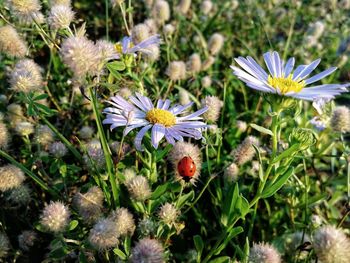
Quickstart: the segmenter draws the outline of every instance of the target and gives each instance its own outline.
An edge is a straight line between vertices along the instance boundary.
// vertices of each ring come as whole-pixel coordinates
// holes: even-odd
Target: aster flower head
[[[235,61],[243,68],[241,69],[235,66],[231,66],[233,73],[249,87],[256,90],[264,92],[271,93],[303,100],[312,101],[316,101],[320,99],[332,99],[336,96],[347,91],[348,84],[328,84],[318,85],[306,88],[307,85],[314,83],[324,78],[332,73],[338,68],[332,67],[313,76],[308,78],[312,71],[314,71],[320,62],[320,58],[307,65],[299,65],[293,72],[295,61],[293,57],[286,62],[281,59],[278,53],[275,51],[273,52],[267,52],[263,55],[265,63],[268,69],[267,73],[253,58],[249,56],[245,58],[243,57],[235,58]]]
[[[140,42],[138,43],[134,43],[132,37],[124,37],[121,42],[119,42],[115,45],[116,53],[112,58],[116,59],[120,59],[122,55],[129,55],[131,54],[135,56],[138,51],[147,55],[153,52],[148,48],[155,46],[159,47],[160,41],[160,36],[158,35],[153,35],[151,36],[146,38]]]
[[[119,127],[125,126],[124,135],[126,135],[135,128],[143,127],[136,136],[135,139],[135,146],[137,150],[142,151],[142,140],[148,130],[152,129],[151,134],[151,142],[153,147],[157,149],[160,141],[165,137],[165,138],[169,143],[174,145],[176,141],[183,141],[184,136],[196,139],[201,139],[202,137],[201,129],[208,127],[201,119],[200,115],[207,111],[207,106],[189,115],[179,117],[178,115],[182,113],[190,107],[192,103],[184,105],[176,105],[170,108],[170,100],[165,100],[159,99],[156,106],[154,106],[150,99],[136,92],[136,96],[130,96],[128,101],[119,96],[112,97],[109,103],[114,107],[107,107],[104,111],[107,115],[105,120],[102,122],[105,124],[111,124],[111,129]]]

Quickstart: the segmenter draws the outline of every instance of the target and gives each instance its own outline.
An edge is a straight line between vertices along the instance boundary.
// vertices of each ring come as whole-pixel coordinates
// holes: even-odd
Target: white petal
[[[305,78],[306,77],[317,67],[321,60],[319,59],[316,60],[312,62],[308,65],[303,68],[298,74],[294,73],[293,76],[293,80],[300,80]]]
[[[152,130],[151,135],[151,139],[153,147],[156,149],[158,148],[159,143],[161,140],[165,135],[165,128],[164,126],[159,124],[154,124]]]
[[[142,128],[136,136],[135,139],[134,144],[135,142],[135,146],[138,151],[143,151],[142,146],[141,147],[142,140],[147,131],[152,127],[152,124],[148,125]]]
[[[313,76],[312,77],[305,80],[305,85],[307,85],[315,82],[322,79],[327,76],[333,73],[337,68],[338,67],[332,67],[324,71]]]

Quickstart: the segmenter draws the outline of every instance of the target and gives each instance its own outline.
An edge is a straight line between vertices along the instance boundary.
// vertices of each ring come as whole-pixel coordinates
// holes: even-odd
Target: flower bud
[[[297,143],[301,144],[300,145],[300,150],[305,150],[309,148],[311,146],[316,143],[316,138],[312,131],[312,130],[304,128],[294,128],[289,138],[291,145]]]

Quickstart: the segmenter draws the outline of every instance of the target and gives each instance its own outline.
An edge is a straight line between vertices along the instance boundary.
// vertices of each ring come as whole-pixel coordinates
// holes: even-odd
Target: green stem
[[[109,0],[105,0],[105,15],[106,31],[106,38],[108,42],[109,39],[109,24],[108,26],[109,20]]]
[[[46,184],[42,179],[37,176],[23,165],[15,160],[15,159],[5,152],[1,150],[0,151],[0,155],[6,159],[14,165],[20,169],[25,173],[33,180],[44,190],[48,192],[52,195],[56,197],[58,196],[58,193],[54,190],[52,189],[48,186]]]
[[[118,187],[115,175],[116,174],[114,170],[113,161],[111,157],[111,152],[108,145],[105,134],[103,129],[102,124],[97,106],[96,96],[95,95],[92,87],[89,87],[89,94],[94,114],[96,119],[96,123],[98,130],[99,137],[101,142],[104,154],[106,161],[107,171],[112,190],[113,199],[113,203],[115,207],[118,207],[119,205]]]
[[[79,161],[81,161],[83,160],[82,156],[76,148],[58,131],[46,118],[46,117],[41,114],[40,115],[41,118],[45,123],[59,138],[67,147]]]

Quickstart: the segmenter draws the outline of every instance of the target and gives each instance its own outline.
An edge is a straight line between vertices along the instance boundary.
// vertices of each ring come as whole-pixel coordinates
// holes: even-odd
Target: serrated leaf
[[[287,181],[294,171],[294,169],[295,168],[291,167],[281,176],[272,184],[267,186],[264,190],[261,196],[262,198],[266,198],[271,196],[275,194]]]
[[[268,135],[273,136],[273,135],[272,131],[268,129],[253,123],[251,123],[250,126],[254,129],[260,132]]]

